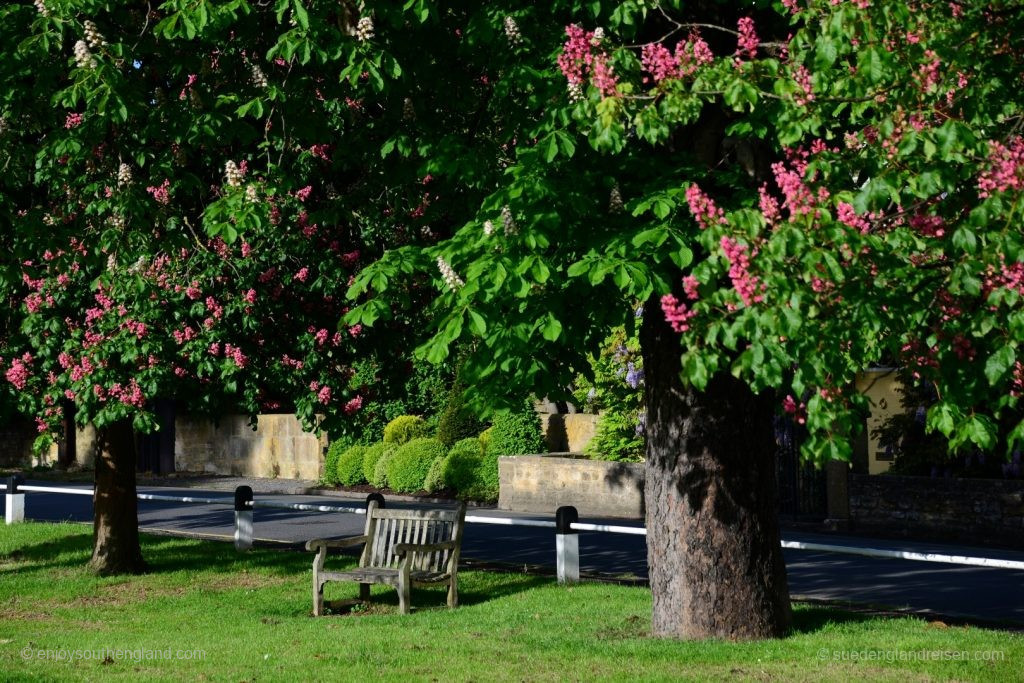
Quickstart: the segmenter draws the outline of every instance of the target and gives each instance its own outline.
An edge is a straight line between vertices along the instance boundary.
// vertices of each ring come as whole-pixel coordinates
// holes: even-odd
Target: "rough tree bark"
[[[137,508],[135,435],[130,420],[120,420],[99,430],[95,466],[94,523],[94,550],[90,565],[93,570],[102,575],[140,573],[146,570],[139,543]]]
[[[667,324],[656,297],[646,304],[641,333],[641,347],[644,361],[647,411],[646,512],[649,569],[653,600],[653,635],[686,639],[717,638],[743,640],[779,637],[788,632],[791,616],[787,580],[780,545],[774,464],[775,454],[772,424],[773,405],[769,396],[755,395],[745,384],[722,372],[714,376],[703,393],[687,388],[680,382],[680,340]]]

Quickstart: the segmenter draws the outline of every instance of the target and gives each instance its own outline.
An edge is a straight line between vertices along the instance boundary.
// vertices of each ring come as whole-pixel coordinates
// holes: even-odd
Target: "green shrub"
[[[376,462],[372,476],[369,480],[370,484],[379,489],[387,488],[390,484],[387,476],[388,464],[398,450],[395,448],[389,448],[383,452],[381,456]]]
[[[447,486],[444,480],[444,471],[448,457],[441,457],[434,460],[431,464],[424,481],[423,489],[429,493],[436,493],[445,489]]]
[[[363,472],[363,461],[365,453],[368,449],[365,445],[355,445],[350,447],[341,454],[337,462],[337,480],[342,485],[353,486],[366,483],[366,479]]]
[[[434,461],[445,456],[445,446],[436,438],[416,438],[398,448],[386,461],[386,476],[388,486],[395,491],[407,493],[415,492],[423,489],[426,477]]]
[[[473,412],[467,407],[464,398],[464,385],[458,381],[452,388],[444,409],[439,418],[437,430],[437,438],[449,448],[461,440],[478,434],[483,425]]]
[[[446,486],[454,490],[460,498],[475,498],[475,494],[478,487],[478,472],[483,456],[479,440],[475,438],[460,440],[453,446],[446,459],[443,474],[443,480]]]
[[[393,445],[378,442],[368,447],[363,457],[362,469],[364,478],[373,485],[377,463],[386,453],[395,449]]]
[[[480,433],[478,437],[482,452],[486,454],[489,450],[493,435],[493,427],[489,427]]]
[[[340,456],[348,446],[348,442],[341,440],[331,442],[325,457],[323,471],[321,480],[325,485],[336,486],[339,482],[337,476],[337,466]]]
[[[574,380],[576,405],[587,412],[600,414],[595,435],[584,448],[584,452],[592,458],[616,461],[643,461],[645,447],[644,426],[644,372],[638,337],[627,335],[624,328],[619,327],[603,342],[599,356],[590,357],[592,377],[579,376]]]
[[[540,426],[540,418],[533,408],[527,404],[520,409],[495,415],[492,428],[492,436],[491,441],[487,448],[487,452],[496,456],[507,455],[532,454],[545,452],[544,441]]]
[[[416,438],[428,436],[429,429],[425,421],[418,416],[404,415],[391,420],[384,429],[383,438],[384,443],[400,446]]]

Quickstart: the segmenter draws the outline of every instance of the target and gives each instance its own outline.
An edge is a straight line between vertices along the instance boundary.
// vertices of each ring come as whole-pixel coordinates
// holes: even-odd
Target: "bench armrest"
[[[361,536],[352,537],[336,540],[330,540],[318,539],[307,541],[305,547],[307,551],[317,552],[324,551],[330,548],[343,548],[365,544],[368,540],[368,536],[363,535]]]
[[[448,541],[428,544],[412,543],[400,543],[395,545],[393,549],[394,554],[401,557],[407,554],[436,552],[446,550],[454,550],[456,546],[456,541]]]

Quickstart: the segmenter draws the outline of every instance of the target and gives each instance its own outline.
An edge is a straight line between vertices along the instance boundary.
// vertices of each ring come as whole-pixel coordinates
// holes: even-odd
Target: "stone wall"
[[[7,467],[18,467],[28,463],[32,454],[32,445],[36,435],[32,423],[15,417],[8,421],[0,424],[0,466]]]
[[[541,425],[548,451],[552,453],[562,453],[566,452],[581,453],[589,442],[594,436],[599,417],[598,415],[579,413],[564,413],[560,414],[546,413],[540,413]]]
[[[327,444],[326,434],[319,436],[303,431],[301,424],[293,414],[265,414],[259,416],[257,430],[253,430],[247,417],[236,415],[223,417],[216,423],[204,420],[177,418],[175,428],[175,470],[179,472],[203,472],[226,475],[315,480],[319,479],[322,473],[323,454]]]
[[[1005,546],[1024,548],[1024,481],[980,479],[946,479],[881,475],[855,475],[850,478],[850,521],[852,529],[888,535],[953,540],[977,544],[993,543]]]
[[[637,519],[644,517],[644,465],[640,463],[620,463],[545,455],[499,457],[499,509],[548,514],[565,505],[575,506],[581,516],[618,517]]]

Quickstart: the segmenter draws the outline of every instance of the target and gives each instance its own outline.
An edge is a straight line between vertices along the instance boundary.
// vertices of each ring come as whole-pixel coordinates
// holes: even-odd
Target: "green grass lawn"
[[[820,607],[796,606],[794,634],[783,640],[752,643],[678,642],[648,638],[650,597],[647,589],[594,583],[565,588],[546,578],[518,574],[471,571],[460,573],[462,606],[455,611],[444,608],[444,589],[414,590],[412,616],[397,616],[395,592],[380,588],[369,607],[339,607],[340,616],[311,618],[311,554],[267,549],[238,554],[227,544],[145,535],[142,544],[153,573],[137,577],[96,578],[85,569],[92,543],[89,526],[31,524],[0,526],[0,680],[147,679],[252,681],[259,680],[464,680],[468,681],[623,680],[892,680],[1024,680],[1024,636],[1000,631],[952,626],[909,618],[881,618]],[[38,650],[61,651],[105,651],[204,651],[203,660],[131,661],[126,659],[62,661],[38,657]],[[936,652],[937,661],[853,661],[831,658],[840,651],[896,658],[900,653]],[[1003,652],[1002,661],[955,661],[948,658],[955,652]],[[329,584],[326,599],[340,602],[356,598],[357,585]],[[334,563],[339,568],[352,560],[339,556]]]

